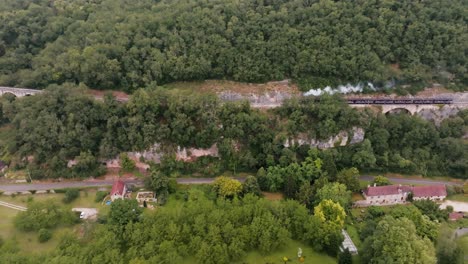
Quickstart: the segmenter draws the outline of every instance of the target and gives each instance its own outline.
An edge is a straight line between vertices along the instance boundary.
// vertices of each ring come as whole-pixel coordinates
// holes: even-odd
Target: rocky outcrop
[[[272,108],[281,106],[284,100],[292,98],[294,95],[289,92],[277,91],[271,91],[260,94],[252,93],[244,94],[228,91],[224,91],[219,93],[218,92],[218,97],[223,101],[241,101],[245,100],[249,101],[251,107],[258,108]]]
[[[180,161],[188,162],[193,161],[200,157],[207,156],[218,157],[218,149],[215,143],[210,148],[206,149],[196,148],[187,148],[178,146],[175,152],[176,159]],[[161,159],[164,155],[165,151],[164,152],[160,143],[155,143],[150,149],[140,152],[132,152],[128,153],[130,158],[137,159],[135,160],[140,160],[141,157],[148,161],[152,161],[156,163],[160,163]]]
[[[312,147],[316,147],[320,149],[326,149],[340,146],[344,146],[361,142],[364,140],[365,133],[364,129],[358,127],[354,127],[348,131],[342,131],[336,135],[324,140],[310,139],[305,136],[300,136],[294,139],[287,139],[283,146],[288,147],[295,145],[307,145]]]
[[[460,105],[445,105],[436,109],[423,109],[415,114],[426,120],[431,121],[432,121],[438,126],[444,119],[457,115],[457,113],[463,109]]]
[[[307,145],[321,149],[325,149],[363,142],[365,133],[363,129],[358,127],[354,127],[348,131],[342,131],[326,140],[308,139],[304,136],[293,139],[288,139],[284,144],[285,147],[289,147],[293,145]],[[218,149],[216,144],[214,144],[209,148],[205,149],[199,148],[186,148],[178,146],[175,150],[175,156],[178,161],[190,162],[194,161],[198,158],[204,156],[219,157]],[[145,160],[160,163],[162,158],[168,151],[162,148],[161,144],[155,143],[150,149],[139,152],[128,152],[129,157],[136,161],[138,163],[142,157]],[[118,164],[118,160],[112,160],[114,164]]]

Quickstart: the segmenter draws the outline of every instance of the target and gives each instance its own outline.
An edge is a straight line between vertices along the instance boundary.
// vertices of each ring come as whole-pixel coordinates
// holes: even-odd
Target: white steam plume
[[[331,94],[339,93],[344,94],[351,93],[362,92],[366,86],[370,89],[374,91],[376,90],[376,89],[372,83],[368,82],[367,85],[360,83],[356,85],[349,84],[349,83],[345,85],[340,85],[336,88],[335,89],[328,86],[322,89],[312,89],[304,93],[304,96],[318,96],[322,95],[326,93]]]

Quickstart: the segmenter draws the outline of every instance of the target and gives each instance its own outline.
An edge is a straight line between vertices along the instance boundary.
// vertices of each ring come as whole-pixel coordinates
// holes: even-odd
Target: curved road
[[[68,188],[93,187],[111,186],[114,182],[114,180],[86,180],[84,181],[70,181],[54,183],[42,183],[20,184],[6,184],[0,185],[0,191],[9,192],[18,192],[36,190],[46,190]],[[213,182],[215,178],[178,178],[177,181],[180,184],[208,184]],[[140,179],[123,180],[123,181],[128,184],[143,185],[143,181],[144,180]],[[234,178],[242,182],[246,179],[243,178]]]

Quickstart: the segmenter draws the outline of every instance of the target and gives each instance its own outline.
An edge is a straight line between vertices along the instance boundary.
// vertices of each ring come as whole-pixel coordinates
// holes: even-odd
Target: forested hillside
[[[136,91],[127,103],[119,103],[111,96],[106,96],[103,101],[94,100],[78,87],[49,87],[45,93],[19,99],[6,95],[0,98],[0,121],[11,131],[12,137],[4,140],[1,146],[2,159],[10,164],[13,169],[29,168],[32,178],[86,177],[100,173],[99,160],[115,158],[122,152],[146,150],[159,142],[169,154],[164,157],[159,167],[164,173],[189,174],[197,173],[208,176],[216,176],[227,170],[235,172],[254,172],[261,168],[279,166],[277,180],[293,174],[296,167],[305,158],[310,147],[305,145],[285,147],[285,141],[300,136],[312,139],[326,139],[352,127],[361,127],[366,131],[364,142],[318,152],[328,174],[332,178],[340,169],[354,167],[366,171],[393,172],[428,175],[445,175],[464,178],[468,177],[467,144],[461,137],[466,133],[468,124],[468,110],[461,111],[458,115],[444,120],[439,127],[418,117],[404,114],[386,115],[350,108],[340,96],[322,96],[320,102],[309,98],[294,99],[286,102],[283,106],[266,112],[251,108],[248,102],[221,103],[214,95],[201,95],[196,93],[186,96],[160,89],[141,89]],[[173,154],[177,147],[208,148],[216,143],[220,157],[203,157],[194,162],[178,161]],[[67,161],[76,159],[79,164],[71,169],[67,168]]]
[[[433,1],[393,0],[384,1],[276,0],[215,0],[211,1],[197,0],[184,1],[124,0],[0,0],[0,85],[31,87],[45,87],[50,84],[68,82],[83,83],[92,88],[133,90],[137,88],[158,85],[176,80],[221,79],[255,82],[293,78],[310,87],[348,82],[371,81],[379,83],[393,79],[406,83],[436,81],[446,84],[453,83],[466,87],[468,80],[466,53],[468,43],[466,1]]]

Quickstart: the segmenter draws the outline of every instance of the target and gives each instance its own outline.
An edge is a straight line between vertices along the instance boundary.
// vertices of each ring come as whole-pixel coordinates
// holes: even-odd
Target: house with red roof
[[[112,187],[111,194],[110,192],[111,200],[114,201],[116,199],[124,199],[124,197],[127,191],[127,187],[123,181],[119,180],[115,182]]]
[[[446,186],[444,185],[430,185],[428,186],[417,186],[413,187],[412,191],[413,193],[413,199],[416,200],[423,200],[428,199],[434,201],[441,201],[445,199],[447,195]]]
[[[447,194],[445,185],[416,186],[389,185],[385,186],[377,186],[369,186],[363,191],[363,195],[366,200],[366,205],[388,205],[405,203],[410,193],[413,195],[413,200],[419,200],[428,199],[434,201],[441,201],[446,198]]]
[[[465,215],[461,212],[453,212],[449,214],[449,220],[454,221],[456,221],[462,219],[464,216]]]

